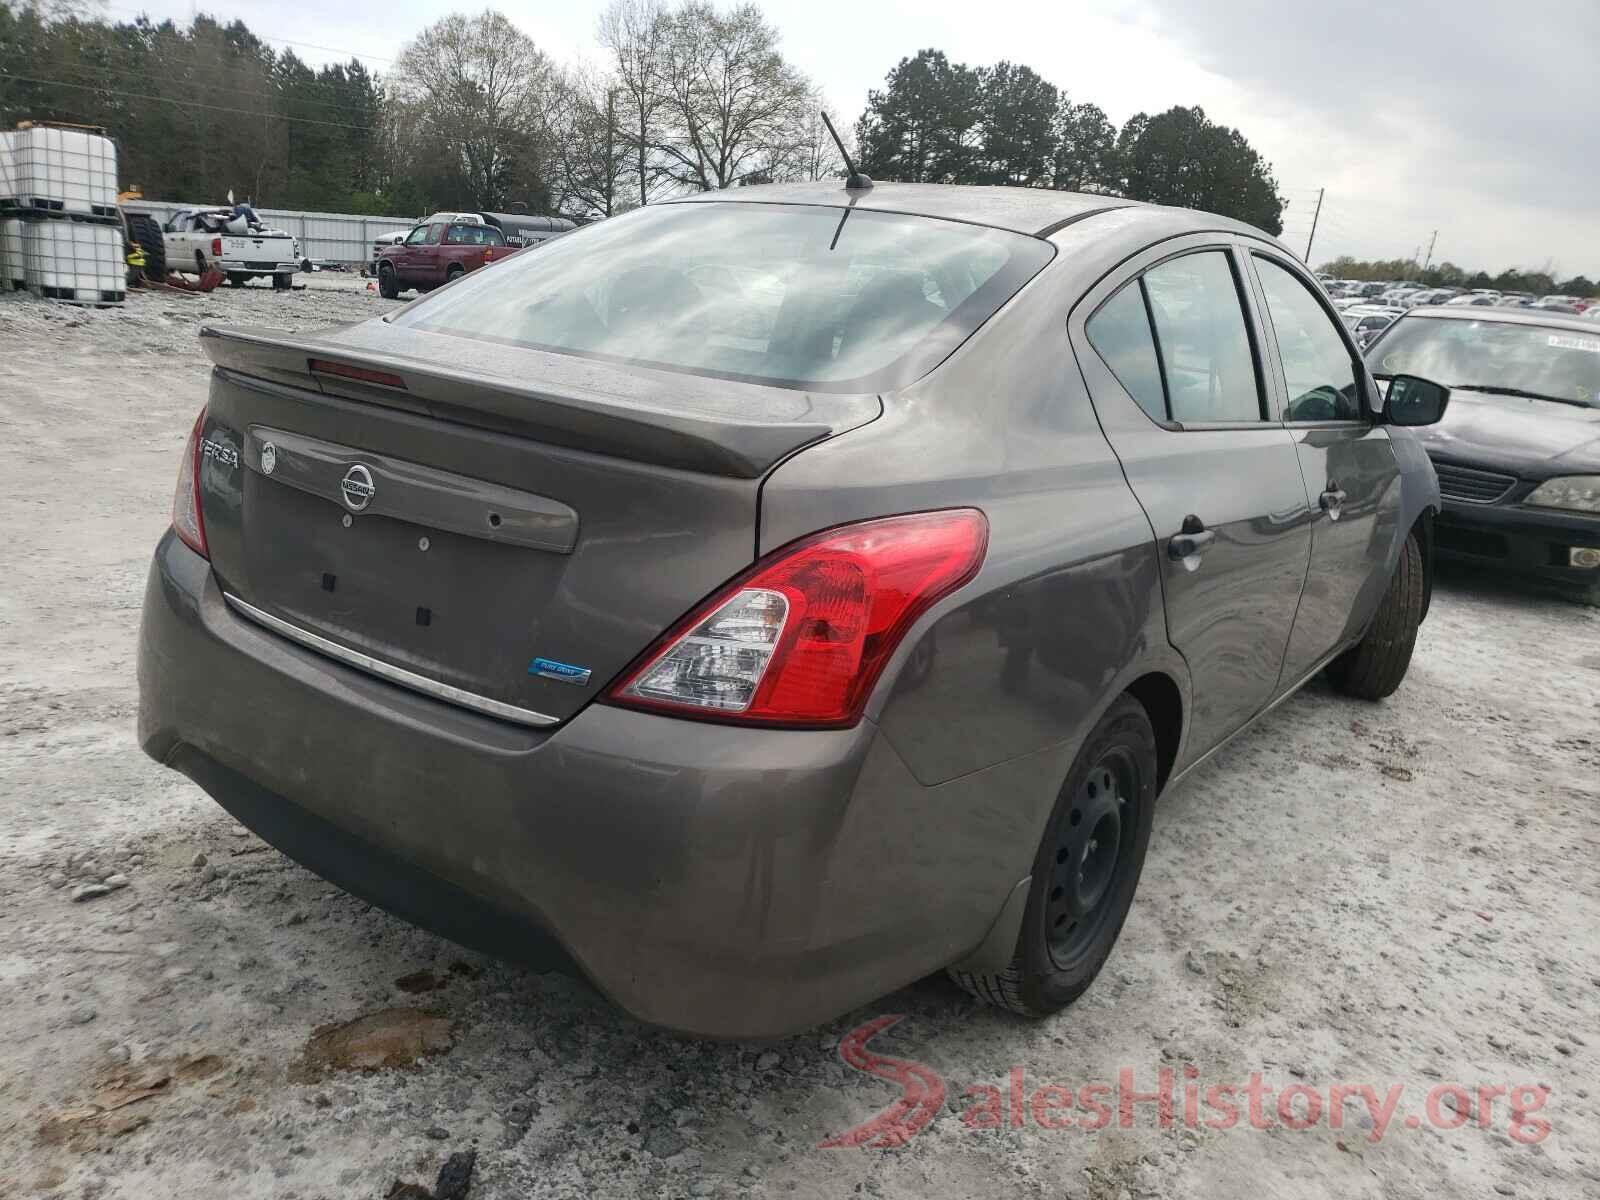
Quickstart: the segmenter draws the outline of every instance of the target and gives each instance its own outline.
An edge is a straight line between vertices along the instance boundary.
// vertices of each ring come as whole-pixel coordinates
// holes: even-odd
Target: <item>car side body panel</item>
[[[1168,428],[1153,421],[1128,394],[1089,341],[1084,324],[1097,308],[1140,274],[1164,262],[1194,253],[1233,252],[1232,238],[1220,231],[1172,238],[1137,254],[1100,279],[1076,306],[1070,323],[1073,341],[1102,425],[1152,526],[1162,567],[1167,623],[1172,643],[1187,661],[1196,697],[1183,764],[1227,738],[1277,695],[1283,658],[1305,578],[1310,546],[1308,505],[1290,437],[1270,410],[1266,420],[1213,427]],[[1216,540],[1197,555],[1173,557],[1174,541],[1197,520]],[[1259,347],[1260,330],[1250,333]]]

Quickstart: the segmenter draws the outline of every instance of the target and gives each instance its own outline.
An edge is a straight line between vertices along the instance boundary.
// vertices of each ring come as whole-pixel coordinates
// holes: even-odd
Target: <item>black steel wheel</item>
[[[1152,830],[1158,771],[1154,730],[1143,706],[1130,695],[1122,695],[1111,706],[1084,741],[1056,801],[1035,858],[1027,903],[1012,962],[996,974],[951,969],[953,980],[979,998],[1022,1015],[1041,1017],[1065,1008],[1089,987],[1109,956],[1132,904]]]
[[[381,297],[392,300],[399,298],[400,292],[396,271],[392,266],[386,263],[380,263],[378,269],[378,286]]]
[[[1055,852],[1045,910],[1045,934],[1049,956],[1058,970],[1071,970],[1098,941],[1103,925],[1115,910],[1115,879],[1119,872],[1135,869],[1130,861],[1135,846],[1131,834],[1138,824],[1137,769],[1125,747],[1117,746],[1092,765],[1071,801],[1065,819],[1057,823]]]

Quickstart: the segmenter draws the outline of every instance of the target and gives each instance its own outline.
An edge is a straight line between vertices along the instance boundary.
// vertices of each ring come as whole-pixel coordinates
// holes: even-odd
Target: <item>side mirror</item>
[[[1450,392],[1448,388],[1432,381],[1409,375],[1397,375],[1390,378],[1382,412],[1385,423],[1400,426],[1423,426],[1437,423],[1443,416],[1448,403]]]

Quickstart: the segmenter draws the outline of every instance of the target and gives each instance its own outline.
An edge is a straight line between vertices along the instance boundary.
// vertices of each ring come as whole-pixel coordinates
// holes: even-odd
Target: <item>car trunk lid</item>
[[[878,415],[877,397],[824,395],[622,367],[521,348],[491,347],[374,322],[314,336],[206,329],[202,341],[216,365],[202,444],[201,501],[213,568],[237,610],[309,646],[411,687],[525,724],[550,724],[570,716],[697,601],[753,560],[760,478],[785,455]]]

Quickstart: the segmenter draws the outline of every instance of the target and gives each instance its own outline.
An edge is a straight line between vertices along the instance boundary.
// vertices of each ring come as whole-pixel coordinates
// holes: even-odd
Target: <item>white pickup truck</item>
[[[287,232],[272,230],[231,208],[186,208],[178,210],[163,227],[167,270],[197,270],[201,275],[213,267],[225,273],[229,284],[238,288],[254,277],[271,277],[275,289],[289,289],[294,273],[302,268],[298,241]]]

